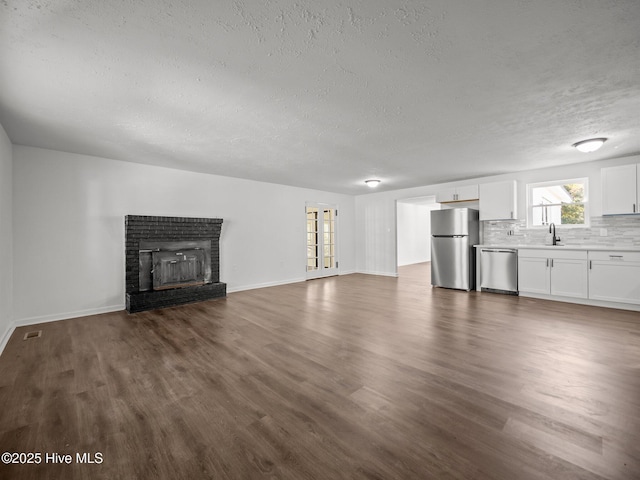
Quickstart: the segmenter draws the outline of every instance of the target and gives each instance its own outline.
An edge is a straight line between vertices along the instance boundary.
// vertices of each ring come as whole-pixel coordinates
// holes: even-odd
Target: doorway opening
[[[396,230],[398,275],[402,274],[402,267],[431,262],[431,228],[430,221],[431,211],[440,209],[441,205],[435,201],[435,196],[423,196],[419,197],[397,200],[396,205],[396,212],[397,224]]]

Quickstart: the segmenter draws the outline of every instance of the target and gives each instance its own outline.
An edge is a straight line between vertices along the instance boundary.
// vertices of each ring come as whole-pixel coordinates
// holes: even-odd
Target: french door
[[[334,275],[338,275],[337,244],[337,221],[338,211],[336,205],[318,204],[307,203],[306,208],[306,265],[307,279],[310,279]]]

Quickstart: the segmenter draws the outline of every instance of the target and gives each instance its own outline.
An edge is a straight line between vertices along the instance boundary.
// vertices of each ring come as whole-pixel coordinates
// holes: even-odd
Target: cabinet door
[[[455,198],[459,201],[463,201],[478,200],[479,196],[479,189],[478,185],[469,185],[467,186],[457,187],[456,190],[457,197]]]
[[[436,202],[439,203],[451,202],[455,201],[455,197],[456,191],[453,187],[449,189],[441,190],[436,193]]]
[[[622,214],[638,213],[638,195],[637,191],[638,173],[637,165],[633,164],[606,168],[601,169],[602,179],[602,205],[603,215]]]
[[[587,298],[588,294],[587,279],[587,261],[585,260],[558,258],[550,259],[551,264],[550,293],[554,295],[578,298]]]
[[[504,182],[498,182],[483,184],[479,185],[479,202],[480,220],[504,220],[517,218],[516,185],[516,181],[508,181]]]
[[[590,260],[589,279],[589,299],[636,304],[640,304],[640,262],[621,262],[601,260]]]
[[[518,257],[518,291],[526,293],[550,294],[550,289],[549,259],[545,258],[538,258]]]

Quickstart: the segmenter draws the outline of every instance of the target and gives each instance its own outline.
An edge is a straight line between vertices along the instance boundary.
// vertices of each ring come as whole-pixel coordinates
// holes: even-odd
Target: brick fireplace
[[[219,281],[219,241],[223,219],[210,218],[166,217],[127,215],[125,219],[126,309],[130,313],[222,297],[226,297],[226,284]]]

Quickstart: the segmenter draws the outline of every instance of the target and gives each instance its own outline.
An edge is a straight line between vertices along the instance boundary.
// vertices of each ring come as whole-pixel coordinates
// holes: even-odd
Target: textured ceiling
[[[14,143],[183,169],[347,193],[369,193],[363,181],[371,176],[383,179],[380,189],[393,189],[640,153],[640,2],[636,0],[495,0],[473,1],[429,0],[414,1],[206,0],[0,0],[0,122]],[[572,150],[570,144],[595,135],[611,138],[600,151],[586,155]]]

